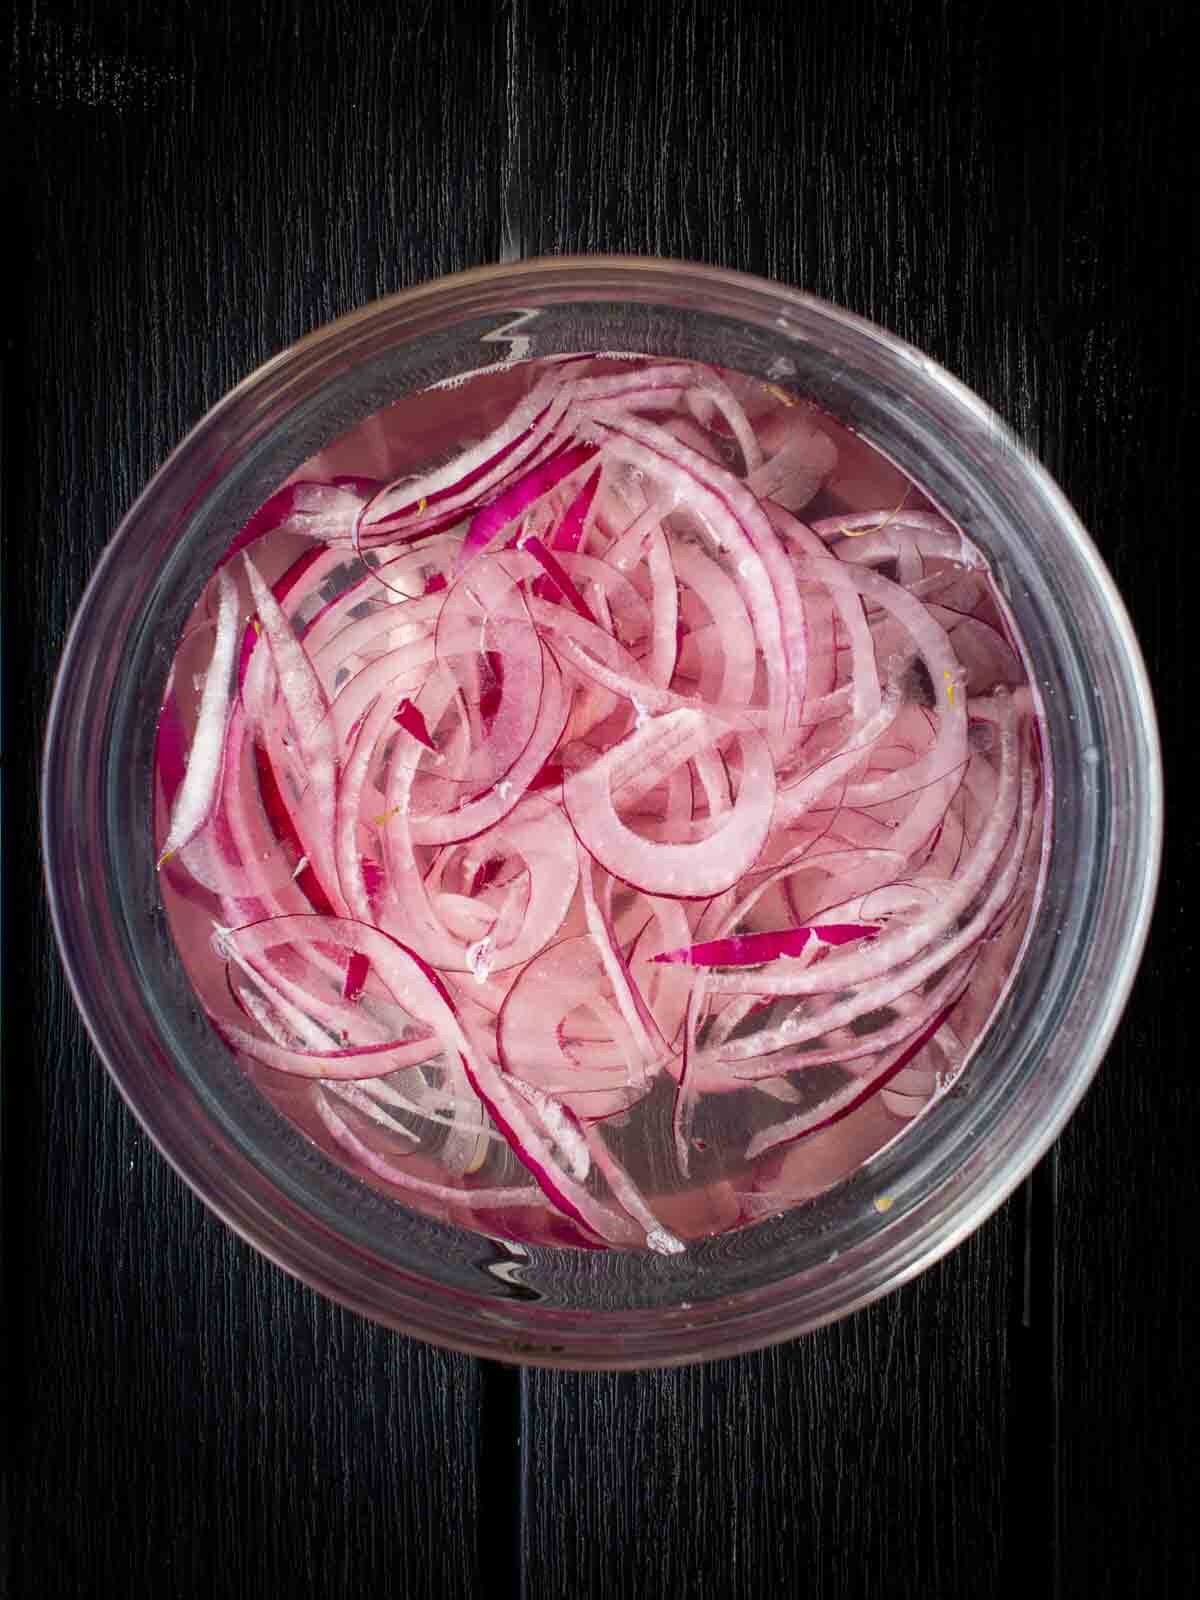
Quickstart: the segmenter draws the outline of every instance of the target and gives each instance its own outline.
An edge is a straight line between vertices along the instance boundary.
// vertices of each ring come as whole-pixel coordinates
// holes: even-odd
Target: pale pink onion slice
[[[553,594],[560,597],[573,607],[579,615],[589,622],[594,623],[595,617],[556,555],[544,545],[540,539],[533,535],[520,540],[520,547],[534,556],[544,570],[544,582],[552,590]]]
[[[729,552],[757,632],[779,728],[786,724],[789,704],[803,699],[806,650],[803,615],[793,568],[756,500],[739,481],[655,426],[626,419],[604,427],[614,453],[652,475],[705,523],[718,546]]]
[[[370,491],[363,484],[299,479],[289,483],[263,503],[223,554],[221,565],[226,564],[246,547],[271,533],[294,533],[330,546],[351,543],[355,522]]]
[[[357,1047],[331,1048],[327,1050],[287,1048],[259,1038],[229,1024],[223,1024],[221,1030],[230,1043],[247,1055],[276,1071],[321,1079],[343,1078],[353,1080],[385,1075],[421,1064],[439,1053],[441,1047],[436,1038],[403,1042],[385,1041],[375,1045]]]
[[[633,977],[610,920],[597,901],[592,878],[593,866],[590,857],[584,855],[579,864],[579,878],[589,933],[599,954],[622,1016],[643,1059],[648,1063],[657,1061],[669,1049]]]
[[[845,958],[833,957],[812,970],[817,976],[816,989],[831,988],[830,976],[844,975],[854,965],[860,987],[844,999],[834,997],[823,1011],[811,1018],[801,1018],[775,1048],[805,1043],[883,1007],[937,975],[964,952],[974,947],[1008,908],[1021,870],[1033,816],[1033,777],[1027,769],[1022,778],[1022,796],[1013,847],[994,882],[977,909],[953,933],[928,947],[928,928],[906,925],[894,934],[896,946],[925,951],[915,959],[877,971],[872,981],[866,983],[863,974],[871,965],[871,951],[885,945],[885,935],[876,940],[866,953]],[[715,972],[708,978],[714,989],[744,990],[764,996],[814,992],[808,971],[786,976],[759,970],[742,978]],[[837,995],[847,991],[839,985]]]
[[[694,591],[713,620],[719,644],[719,669],[710,698],[723,705],[749,705],[754,691],[756,664],[756,645],[752,624],[737,587],[716,562],[695,547],[681,546],[673,554],[673,567],[678,582]]]
[[[265,584],[247,555],[243,559],[255,604],[278,679],[279,689],[296,736],[307,782],[304,801],[297,809],[296,824],[307,853],[328,893],[333,891],[337,879],[334,864],[334,836],[336,809],[337,752],[326,698],[309,659],[273,593]],[[274,743],[274,719],[267,719],[269,739]]]
[[[495,825],[511,812],[555,751],[563,731],[569,706],[561,675],[548,655],[543,662],[543,684],[528,741],[507,770],[493,780],[484,792],[447,814],[412,816],[411,835],[418,844],[444,844],[472,837]],[[400,763],[393,763],[393,772],[397,771]],[[389,800],[389,811],[395,802]]]
[[[830,1031],[837,1043],[791,1053],[782,1026],[774,1038],[766,1031],[708,1046],[701,1067],[706,1087],[730,1087],[749,1081],[757,1082],[782,1073],[802,1072],[816,1067],[839,1065],[854,1073],[862,1060],[905,1047],[954,996],[961,994],[978,957],[972,953],[951,964],[927,991],[915,990],[890,1002],[894,1009],[910,1000],[913,1004],[879,1029],[855,1035],[851,1028]]]
[[[613,802],[614,781],[643,761],[652,761],[664,738],[685,737],[704,726],[696,713],[682,712],[650,720],[594,763],[569,777],[564,786],[564,804],[573,827],[587,850],[607,871],[649,893],[696,899],[725,891],[751,868],[762,849],[770,830],[775,797],[775,773],[768,749],[760,736],[744,731],[737,734],[743,762],[739,791],[731,813],[712,836],[700,843],[657,843],[640,838],[620,820]]]
[[[956,1001],[950,1001],[893,1060],[886,1061],[867,1077],[853,1078],[814,1108],[754,1136],[747,1145],[747,1158],[753,1160],[773,1149],[807,1136],[844,1118],[899,1074],[929,1043],[953,1010]]]
[[[599,951],[590,936],[564,939],[542,951],[521,970],[509,990],[498,1018],[496,1040],[500,1062],[508,1074],[565,1095],[575,1088],[633,1088],[644,1094],[648,1081],[647,1070],[662,1050],[641,1051],[618,1008],[608,1011],[603,1024],[587,1034],[571,1033],[567,1022],[581,1009],[595,1015],[595,1002],[602,998],[608,975]]]
[[[379,536],[410,527],[424,515],[421,501],[439,517],[481,498],[538,449],[557,430],[569,400],[561,393],[562,374],[548,372],[504,421],[476,445],[440,467],[417,478],[398,479],[378,492],[362,521],[363,535]]]
[[[305,910],[301,892],[293,891],[294,904],[286,907],[278,903],[281,894],[285,899],[295,870],[281,843],[274,837],[260,801],[256,780],[254,750],[243,709],[234,703],[226,726],[218,800],[203,829],[178,851],[178,862],[196,882],[220,896],[223,902],[239,907],[235,920],[241,921],[287,909]]]
[[[1029,778],[1028,770],[1022,771],[1015,718],[1010,716],[1002,731],[1002,783],[996,804],[967,866],[955,879],[952,890],[936,903],[927,916],[894,926],[869,943],[803,972],[762,971],[755,974],[753,986],[756,993],[804,995],[847,989],[901,969],[918,953],[943,937],[986,885],[999,861],[1016,819],[1019,792]],[[715,988],[729,987],[730,980],[717,973],[712,980]],[[1004,882],[1013,857],[1011,852],[996,882]],[[943,948],[947,951],[959,941],[951,937]]]
[[[797,511],[809,503],[837,465],[838,451],[829,436],[810,424],[781,418],[781,441],[772,454],[747,475],[747,487],[762,500],[769,500],[790,511]]]
[[[651,533],[648,543],[648,566],[652,588],[653,628],[648,674],[652,682],[662,687],[669,685],[675,669],[678,650],[678,591],[676,574],[666,539],[660,528]]]
[[[462,1053],[468,1079],[521,1162],[530,1170],[547,1196],[590,1233],[611,1244],[628,1246],[636,1242],[637,1232],[603,1202],[596,1199],[565,1164],[559,1152],[570,1114],[549,1096],[532,1090],[518,1080],[506,1078],[481,1054]]]
[[[617,1200],[629,1214],[645,1231],[645,1243],[650,1250],[661,1255],[681,1254],[686,1248],[683,1241],[668,1229],[648,1206],[638,1189],[606,1144],[603,1131],[599,1126],[585,1124],[583,1131],[591,1155]]]
[[[355,1135],[324,1094],[319,1091],[314,1101],[319,1116],[337,1143],[376,1176],[387,1182],[453,1208],[480,1209],[500,1209],[532,1205],[540,1198],[540,1191],[533,1187],[455,1187],[423,1179],[377,1153]]]
[[[191,841],[207,822],[218,795],[232,690],[233,668],[237,645],[238,601],[236,586],[223,569],[217,575],[219,602],[217,630],[211,660],[204,680],[200,708],[192,738],[185,777],[173,804],[170,829],[159,856],[159,866]]]
[[[197,917],[219,917],[227,989],[203,996],[230,1045],[270,1070],[310,1079],[325,1131],[369,1173],[445,1206],[500,1211],[511,1188],[476,1192],[465,1179],[501,1144],[538,1179],[523,1201],[577,1242],[678,1250],[682,1195],[641,1193],[620,1159],[630,1112],[663,1078],[675,1080],[672,1135],[682,1176],[696,1164],[691,1130],[701,1095],[761,1092],[752,1128],[778,1099],[784,1122],[754,1137],[749,1159],[875,1104],[874,1120],[914,1116],[960,1067],[1012,970],[1036,876],[1040,716],[1005,606],[975,548],[933,511],[850,512],[806,527],[793,514],[835,469],[837,448],[780,394],[683,363],[559,361],[490,437],[427,477],[288,485],[239,535],[257,615],[231,649],[225,580],[215,584],[217,647],[197,690],[199,728],[228,654],[217,763],[198,735],[190,764],[199,820],[163,873]],[[185,817],[184,697],[165,708],[158,742],[164,851]],[[840,1067],[849,1080],[809,1112],[810,1068]],[[853,493],[846,464],[829,493]],[[294,556],[309,534],[327,542]]]

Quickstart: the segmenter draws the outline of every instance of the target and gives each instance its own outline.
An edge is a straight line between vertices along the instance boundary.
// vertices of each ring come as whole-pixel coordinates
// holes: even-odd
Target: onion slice
[[[731,887],[752,867],[768,837],[775,797],[775,772],[766,743],[752,732],[737,733],[743,760],[738,796],[727,818],[709,839],[683,843],[649,841],[636,834],[618,817],[613,800],[614,778],[632,783],[636,768],[660,756],[664,745],[704,733],[706,725],[698,712],[679,712],[648,720],[627,739],[587,767],[569,777],[564,786],[564,805],[583,846],[607,871],[647,893],[693,898],[715,895]]]
[[[705,942],[654,956],[653,961],[708,967],[733,967],[759,965],[783,957],[799,957],[812,941],[831,946],[842,945],[858,939],[874,937],[879,931],[878,925],[854,924],[825,924],[735,936]]]
[[[199,712],[184,777],[173,804],[170,829],[158,859],[159,867],[190,842],[207,822],[217,798],[231,698],[233,664],[237,641],[238,601],[236,587],[223,569],[217,573],[219,600],[217,630],[210,664],[205,677]]]
[[[386,476],[423,446],[400,442],[398,408],[338,440],[251,516],[224,556],[168,686],[156,740],[154,805],[163,891],[213,1027],[311,1134],[398,1198],[500,1234],[555,1244],[677,1253],[694,1239],[767,1210],[773,1180],[749,1163],[867,1110],[813,1151],[813,1171],[849,1170],[960,1073],[1011,980],[1039,888],[1051,782],[1036,690],[1007,606],[978,549],[859,440],[779,387],[683,361],[587,355],[504,365],[497,393],[523,396],[482,438],[420,475]],[[454,416],[445,398],[431,403],[420,438]],[[669,1179],[644,1138],[665,1142]]]

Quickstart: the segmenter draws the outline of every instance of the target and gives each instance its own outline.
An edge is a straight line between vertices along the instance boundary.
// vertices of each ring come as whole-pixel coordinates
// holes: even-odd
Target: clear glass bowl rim
[[[918,1274],[977,1228],[1025,1176],[1060,1132],[1097,1070],[1127,999],[1148,932],[1161,853],[1162,775],[1153,703],[1141,655],[1122,602],[1092,542],[1058,488],[978,397],[921,353],[861,318],[802,292],[737,272],[655,258],[588,256],[541,259],[447,276],[375,302],[315,331],[253,372],[201,420],[163,465],[118,527],[80,604],[63,657],[48,724],[43,775],[43,849],[52,915],[71,990],[103,1062],[151,1140],[203,1201],[255,1247],[316,1289],[406,1333],[470,1353],[546,1366],[612,1368],[675,1364],[743,1351],[794,1336],[847,1314]],[[1068,1074],[1056,1080],[1053,1095],[1011,1127],[1000,1160],[971,1161],[879,1225],[869,1245],[807,1278],[802,1291],[731,1297],[723,1309],[682,1306],[675,1315],[652,1312],[655,1327],[620,1326],[637,1315],[614,1310],[611,1324],[575,1341],[568,1317],[543,1336],[538,1306],[511,1308],[496,1321],[450,1313],[401,1276],[382,1295],[368,1265],[351,1260],[344,1274],[319,1223],[283,1203],[273,1208],[269,1175],[228,1189],[200,1147],[217,1142],[211,1128],[167,1127],[129,1065],[113,1049],[113,992],[99,990],[79,956],[79,918],[71,887],[90,866],[62,815],[61,789],[72,744],[68,725],[79,704],[78,669],[96,656],[90,626],[110,585],[129,581],[120,563],[167,486],[212,451],[246,439],[322,369],[354,361],[356,344],[391,319],[465,316],[467,311],[580,301],[622,300],[675,306],[688,293],[733,317],[770,311],[798,337],[813,326],[889,364],[909,385],[1004,446],[1012,469],[1057,528],[1065,558],[1089,590],[1107,632],[1102,642],[1123,698],[1122,712],[1140,736],[1135,802],[1129,824],[1118,954],[1107,959]]]

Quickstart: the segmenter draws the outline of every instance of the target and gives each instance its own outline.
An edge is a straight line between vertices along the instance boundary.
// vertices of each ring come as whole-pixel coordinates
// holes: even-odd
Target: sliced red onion
[[[916,954],[948,934],[991,877],[1014,825],[1019,789],[1022,782],[1015,718],[1010,717],[1003,731],[1001,794],[968,866],[957,878],[952,891],[937,901],[927,916],[892,927],[870,942],[804,971],[768,971],[755,973],[752,986],[757,994],[812,994],[846,989],[904,967]],[[740,984],[743,980],[715,973],[712,980],[715,989]],[[944,954],[961,941],[961,933],[946,940]],[[1015,856],[1010,854],[999,881],[1003,882]]]
[[[496,483],[537,450],[547,436],[553,436],[568,402],[561,390],[561,375],[550,371],[497,429],[473,448],[459,455],[442,467],[420,477],[400,479],[380,490],[363,519],[364,531],[379,536],[395,528],[408,527],[430,507],[440,517],[486,495]]]
[[[686,1240],[768,1208],[768,1191],[739,1213],[728,1179],[736,1167],[819,1131],[850,1150],[917,1114],[964,1065],[1017,964],[1044,843],[1044,742],[1019,640],[979,551],[936,511],[911,508],[888,470],[883,511],[845,507],[866,447],[771,386],[685,362],[556,360],[498,428],[433,472],[386,481],[391,419],[357,460],[344,442],[260,509],[238,536],[254,615],[239,636],[238,570],[225,561],[170,684],[158,731],[156,803],[165,892],[214,935],[218,980],[199,987],[216,1027],[239,1055],[289,1079],[324,1133],[362,1173],[440,1211],[541,1240],[676,1253]],[[634,1138],[666,1084],[678,1183],[643,1192]],[[704,1156],[710,1126],[747,1127],[736,1107],[753,1102],[753,1138]],[[793,514],[819,494],[833,514],[807,526]],[[704,1189],[719,1166],[727,1199],[709,1206]],[[812,1090],[839,1067],[845,1079],[811,1107]],[[215,642],[199,673],[190,668],[211,628]],[[537,1184],[513,1184],[514,1160]]]
[[[505,1079],[482,1055],[470,1056],[464,1053],[463,1062],[470,1082],[521,1163],[531,1171],[543,1190],[564,1212],[597,1238],[619,1246],[634,1243],[637,1232],[585,1188],[579,1177],[581,1131],[569,1121],[570,1114],[551,1097],[515,1079]]]
[[[406,695],[400,701],[393,715],[393,720],[428,750],[436,752],[436,747],[431,738],[423,716],[420,711]]]
[[[877,925],[844,924],[827,924],[737,936],[709,941],[655,956],[654,961],[709,967],[733,967],[758,965],[783,957],[799,957],[812,941],[831,946],[843,945],[856,940],[873,937],[880,931]]]
[[[451,1207],[499,1209],[531,1205],[539,1198],[539,1191],[532,1187],[453,1187],[423,1179],[382,1156],[356,1136],[322,1093],[318,1091],[314,1104],[322,1121],[335,1140],[366,1168],[385,1181]]]
[[[694,591],[711,617],[719,636],[719,674],[713,681],[711,693],[702,697],[727,706],[749,705],[754,691],[756,667],[756,642],[750,618],[736,586],[719,565],[695,547],[682,546],[673,555],[673,569],[678,582]]]
[[[575,445],[567,448],[545,460],[500,494],[497,499],[473,517],[461,549],[458,564],[460,570],[490,546],[500,533],[532,505],[594,458],[596,451],[592,445]]]
[[[1033,808],[1032,780],[1027,776],[1022,783],[1022,798],[1013,851],[976,911],[956,931],[922,954],[851,990],[846,998],[834,997],[819,1014],[809,1017],[796,1014],[776,1036],[759,1036],[758,1049],[768,1051],[803,1045],[885,1007],[939,975],[951,963],[980,944],[1008,905],[1021,869],[1031,827]],[[765,977],[757,971],[750,981],[751,991],[762,995],[794,993],[806,975],[801,974],[791,978]],[[729,986],[729,980],[719,973],[709,977],[713,987]],[[915,939],[904,941],[911,946],[926,940],[926,929],[920,929]],[[833,959],[821,965],[837,970]],[[911,924],[903,932],[912,933]]]
[[[221,557],[221,565],[230,562],[234,556],[269,533],[283,531],[308,537],[326,545],[350,544],[356,519],[370,492],[364,480],[336,482],[296,480],[288,484],[265,502],[249,520]]]
[[[602,468],[596,467],[573,498],[557,527],[552,541],[553,549],[558,553],[574,554],[580,551],[584,543],[588,522],[595,499],[600,480]]]
[[[780,1146],[812,1134],[845,1118],[899,1074],[929,1043],[954,1009],[956,1001],[952,1001],[935,1016],[912,1042],[893,1059],[876,1068],[869,1077],[855,1078],[829,1096],[817,1106],[775,1127],[755,1135],[746,1148],[750,1161]]]
[[[540,539],[532,536],[521,541],[521,548],[531,553],[544,569],[547,581],[555,593],[565,600],[588,622],[595,623],[594,615],[555,555],[543,545]]]
[[[355,1000],[362,991],[370,970],[370,963],[366,956],[356,951],[350,957],[341,996],[346,1000]]]
[[[852,1026],[829,1032],[830,1044],[791,1053],[785,1045],[772,1051],[770,1031],[713,1044],[701,1069],[706,1085],[732,1087],[745,1082],[760,1082],[780,1074],[802,1072],[825,1066],[841,1066],[854,1074],[864,1060],[869,1063],[882,1052],[901,1050],[956,996],[961,994],[976,959],[973,955],[951,964],[928,990],[914,990],[893,1000],[895,1019],[871,1031],[855,1034]]]
[[[828,435],[814,426],[794,422],[789,418],[784,426],[782,441],[772,455],[747,476],[747,487],[761,499],[770,501],[790,511],[799,510],[809,503],[836,466],[838,457],[836,447]]]
[[[399,1123],[396,1112],[445,1131],[437,1153],[438,1164],[456,1179],[477,1171],[487,1160],[492,1148],[503,1144],[502,1135],[488,1126],[482,1106],[470,1089],[460,1064],[451,1056],[442,1056],[429,1066],[423,1066],[404,1078],[405,1092],[397,1088],[394,1080],[377,1079],[327,1085],[327,1091],[350,1103],[383,1127],[402,1131],[402,1137],[413,1137],[411,1122]],[[532,1202],[537,1191],[526,1191]]]
[[[577,1089],[632,1089],[644,1093],[648,1067],[663,1055],[661,1042],[648,1038],[643,1046],[617,1007],[608,1007],[605,998],[606,980],[609,992],[616,992],[609,970],[589,935],[562,940],[543,951],[520,971],[508,991],[498,1019],[496,1039],[499,1060],[508,1074],[567,1097]],[[606,1013],[601,1027],[594,1026],[600,1005]],[[591,1019],[592,1033],[585,1031]]]
[[[648,543],[648,566],[652,589],[653,631],[648,671],[651,681],[663,687],[669,684],[674,673],[678,651],[678,595],[676,575],[665,536],[659,528],[651,533]]]
[[[584,1127],[584,1136],[595,1163],[604,1176],[615,1197],[632,1218],[644,1229],[646,1247],[657,1254],[668,1255],[679,1254],[685,1250],[685,1244],[661,1222],[644,1200],[640,1192],[606,1144],[603,1130],[596,1126]]]
[[[654,425],[627,420],[612,424],[607,432],[615,454],[659,478],[707,526],[719,550],[729,552],[757,632],[780,727],[786,719],[788,706],[802,697],[806,654],[802,610],[794,572],[775,538],[768,519],[751,494],[735,479]]]
[[[592,879],[593,869],[591,860],[585,856],[581,861],[579,878],[589,933],[600,956],[618,1005],[637,1049],[646,1063],[658,1060],[667,1050],[667,1045],[631,973],[625,955],[617,941],[610,917],[602,910],[596,898]]]
[[[337,755],[326,697],[309,660],[273,593],[264,583],[247,555],[243,559],[258,615],[277,675],[279,690],[298,743],[298,755],[308,783],[305,798],[294,815],[299,836],[319,878],[328,892],[337,880],[333,864],[333,842],[336,801]],[[277,745],[278,727],[275,719],[265,719],[269,749]]]
[[[420,844],[444,844],[473,837],[496,825],[511,812],[550,758],[559,743],[566,717],[566,699],[561,678],[552,661],[548,659],[544,662],[543,685],[528,740],[509,768],[494,779],[485,790],[453,811],[439,816],[424,815],[413,817],[411,823],[413,839]],[[393,763],[393,772],[398,771],[399,763]]]
[[[746,732],[737,734],[744,762],[738,795],[731,813],[710,838],[694,843],[651,842],[634,833],[617,815],[612,794],[624,773],[628,784],[641,762],[652,762],[659,756],[665,739],[677,741],[704,729],[697,713],[678,712],[650,720],[607,754],[569,778],[564,786],[564,806],[583,845],[607,871],[647,893],[692,898],[705,897],[725,891],[754,865],[769,833],[775,796],[775,772],[765,743],[756,735]]]
[[[696,1074],[690,1070],[696,1055],[696,1029],[703,1003],[703,987],[698,987],[689,998],[685,1013],[681,1053],[672,1113],[672,1131],[677,1164],[681,1173],[686,1177],[690,1176],[692,1133],[695,1106]]]
[[[899,693],[890,693],[870,716],[864,718],[850,734],[848,739],[835,753],[818,755],[808,765],[790,776],[777,797],[777,824],[782,827],[794,826],[836,787],[840,787],[840,803],[847,803],[846,780],[862,767],[865,760],[891,728],[900,709]]]
[[[221,1030],[228,1041],[248,1056],[277,1071],[322,1079],[363,1079],[372,1075],[385,1076],[420,1064],[436,1055],[441,1047],[435,1039],[400,1043],[387,1041],[357,1048],[332,1048],[324,1050],[293,1049],[280,1046],[225,1023]]]
[[[200,709],[192,739],[184,778],[173,805],[170,829],[159,856],[159,865],[190,842],[206,823],[212,811],[218,791],[230,706],[234,658],[237,642],[238,602],[236,587],[223,569],[217,576],[219,603],[217,631],[211,661],[204,681]]]

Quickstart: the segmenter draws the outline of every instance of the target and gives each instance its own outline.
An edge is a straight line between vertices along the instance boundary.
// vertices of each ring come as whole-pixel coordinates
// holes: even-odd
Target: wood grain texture
[[[1062,441],[1056,469],[1108,560],[1138,629],[1158,704],[1168,779],[1167,846],[1155,924],[1135,999],[1090,1096],[1061,1141],[1061,1182],[1054,1252],[1060,1407],[1058,1462],[1064,1590],[1095,1597],[1200,1593],[1200,1544],[1194,1518],[1200,1499],[1200,1386],[1192,1334],[1200,1319],[1200,1284],[1194,1267],[1200,1206],[1198,1035],[1192,1001],[1200,973],[1196,919],[1200,883],[1190,792],[1194,788],[1197,673],[1191,598],[1200,571],[1190,509],[1200,394],[1197,378],[1196,227],[1183,196],[1197,193],[1195,99],[1178,30],[1156,11],[1128,30],[1110,16],[1096,42],[1093,73],[1065,76],[1058,107],[1061,222],[1073,311],[1044,366],[1047,435]]]
[[[642,1375],[527,1376],[522,1440],[526,1474],[525,1593],[533,1600],[565,1595],[890,1596],[1002,1594],[1006,1543],[1014,1535],[1008,1412],[1012,1403],[1009,1322],[1011,1215],[1008,1211],[955,1256],[899,1295],[835,1328],[771,1351],[705,1367]]]
[[[1181,2],[1025,5],[852,0],[837,9],[692,0],[517,0],[483,9],[456,0],[362,7],[18,0],[8,32],[10,106],[5,197],[11,313],[4,346],[7,770],[5,1228],[12,1389],[11,1590],[16,1600],[120,1592],[161,1595],[592,1595],[1183,1596],[1200,1589],[1200,1405],[1190,1333],[1200,1315],[1193,1246],[1200,1201],[1194,1023],[1196,854],[1179,801],[1151,952],[1107,1066],[1053,1158],[969,1244],[917,1283],[838,1328],[769,1353],[690,1371],[617,1377],[510,1374],[409,1344],[322,1303],[236,1242],[181,1186],[132,1122],[88,1048],[54,955],[35,862],[35,757],[63,632],[109,530],[188,425],[258,362],[319,323],[385,291],[504,254],[594,250],[667,253],[763,272],[837,300],[912,339],[993,403],[1050,466],[1090,526],[1130,605],[1159,697],[1170,781],[1194,740],[1196,669],[1183,606],[1199,573],[1188,491],[1197,420],[1194,110]]]
[[[332,9],[315,22],[265,6],[260,20],[238,7],[19,6],[11,37],[16,89],[6,212],[16,299],[7,355],[10,556],[9,717],[8,945],[7,1234],[14,1400],[12,1586],[21,1597],[115,1593],[173,1596],[382,1593],[460,1597],[478,1592],[479,1372],[476,1364],[401,1340],[322,1302],[236,1242],[181,1186],[132,1122],[91,1052],[57,966],[37,874],[33,770],[55,662],[83,585],[113,525],[189,425],[256,364],[319,323],[378,294],[497,254],[499,169],[489,80],[456,44],[468,13],[445,5],[416,8],[402,30],[382,15],[345,25]]]
[[[1194,292],[1179,270],[1196,259],[1194,229],[1179,216],[1192,190],[1181,7],[1096,6],[1086,27],[1066,7],[849,5],[824,18],[785,4],[736,17],[727,7],[542,6],[516,7],[513,98],[532,108],[521,132],[521,182],[508,177],[509,226],[528,252],[647,248],[756,270],[812,289],[912,338],[990,401],[1061,479],[1113,567],[1146,648],[1164,720],[1169,771],[1181,767],[1196,670],[1183,653],[1184,594],[1198,567],[1179,501],[1184,449],[1196,416]],[[1197,1381],[1183,1342],[1199,1306],[1186,1235],[1197,1217],[1193,1024],[1175,997],[1195,969],[1196,939],[1179,885],[1196,886],[1195,855],[1174,847],[1147,967],[1105,1071],[1062,1150],[1029,1187],[1017,1217],[1001,1215],[959,1256],[885,1306],[789,1349],[702,1372],[620,1379],[526,1379],[526,1582],[529,1595],[652,1592],[839,1595],[1180,1594],[1195,1590],[1198,1543],[1185,1506],[1197,1502]],[[571,137],[586,101],[592,137]]]

